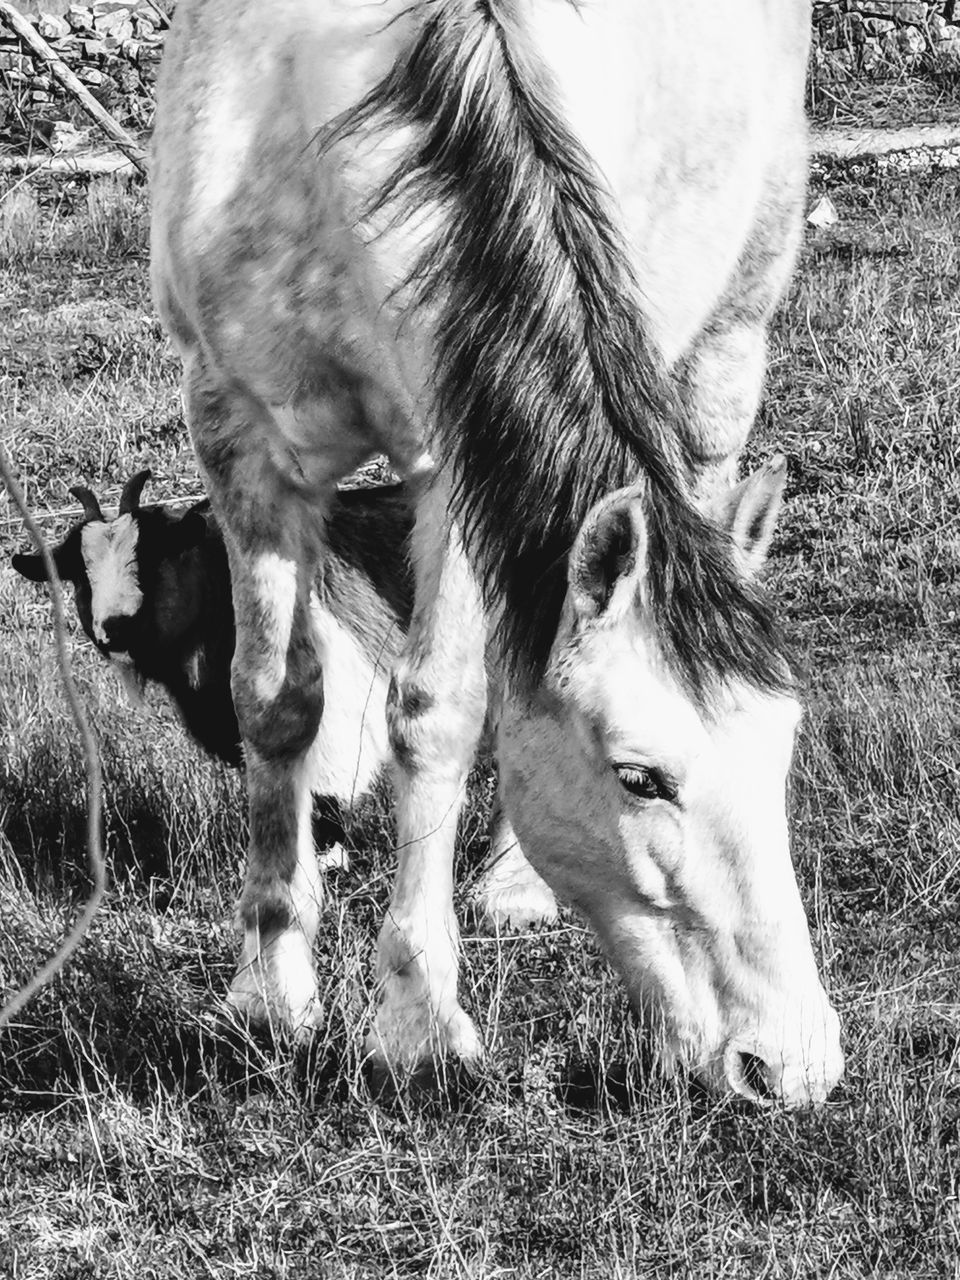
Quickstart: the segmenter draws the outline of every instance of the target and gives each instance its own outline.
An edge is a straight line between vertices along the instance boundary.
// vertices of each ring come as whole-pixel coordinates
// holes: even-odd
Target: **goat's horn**
[[[126,482],[122,491],[119,507],[119,514],[125,514],[134,512],[138,509],[141,495],[144,486],[151,476],[151,472],[148,468],[137,473]]]
[[[74,486],[69,489],[70,494],[74,496],[82,505],[85,517],[89,520],[104,520],[98,500],[91,490],[83,486]]]

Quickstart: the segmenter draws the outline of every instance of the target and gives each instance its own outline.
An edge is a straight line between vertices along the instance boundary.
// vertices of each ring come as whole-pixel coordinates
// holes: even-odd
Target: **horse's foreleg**
[[[556,899],[551,889],[526,859],[517,838],[504,814],[502,804],[498,796],[490,821],[490,852],[473,899],[495,928],[522,928],[555,920],[558,912]]]
[[[805,153],[798,151],[794,156],[784,156],[764,195],[754,230],[744,250],[726,293],[676,372],[685,413],[683,421],[693,497],[698,504],[707,509],[735,483],[739,457],[754,422],[762,394],[767,361],[767,334],[771,315],[789,281],[799,244],[806,171]]]
[[[236,391],[219,388],[197,364],[187,369],[185,396],[191,431],[228,547],[237,633],[232,672],[232,694],[243,739],[247,770],[250,829],[248,858],[239,911],[244,938],[238,966],[228,1001],[250,1021],[300,1029],[310,1026],[319,1015],[312,948],[318,925],[321,891],[311,828],[312,802],[305,756],[317,733],[323,706],[321,655],[309,605],[316,548],[312,531],[320,524],[316,513],[299,492],[282,478],[256,443],[266,435],[256,420],[257,408]]]
[[[417,579],[415,610],[405,651],[391,683],[387,715],[398,790],[398,865],[393,893],[378,943],[378,975],[382,997],[366,1047],[376,1074],[403,1075],[453,1060],[471,1063],[479,1056],[480,1046],[474,1026],[458,1002],[459,935],[453,908],[453,862],[455,837],[467,776],[481,731],[485,711],[484,624],[478,588],[456,537],[446,531],[448,495],[439,483],[421,501],[413,542]]]

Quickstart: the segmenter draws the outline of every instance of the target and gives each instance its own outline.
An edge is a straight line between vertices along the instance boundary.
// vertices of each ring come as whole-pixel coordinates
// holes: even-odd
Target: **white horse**
[[[806,165],[802,96],[810,12],[800,0],[339,0],[181,0],[161,77],[154,148],[153,270],[156,300],[183,358],[189,426],[229,548],[238,633],[232,685],[248,763],[251,840],[240,913],[246,935],[230,998],[247,1016],[309,1027],[320,1015],[312,954],[322,895],[310,834],[306,754],[323,709],[323,676],[307,601],[336,480],[379,450],[419,487],[414,618],[387,702],[398,789],[399,868],[379,945],[380,1004],[367,1046],[376,1068],[404,1073],[443,1060],[476,1061],[479,1038],[457,999],[458,934],[452,906],[452,860],[457,814],[495,673],[503,805],[534,868],[590,920],[637,1003],[662,1028],[665,1055],[683,1059],[716,1087],[796,1105],[825,1098],[842,1073],[838,1021],[819,980],[789,853],[783,794],[800,708],[770,608],[750,581],[768,546],[784,482],[778,463],[730,489],[761,390],[766,326],[795,258]]]

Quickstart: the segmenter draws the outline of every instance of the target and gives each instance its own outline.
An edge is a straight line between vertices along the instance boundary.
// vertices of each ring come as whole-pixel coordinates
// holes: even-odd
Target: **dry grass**
[[[787,451],[793,480],[771,580],[809,669],[809,700],[792,792],[796,860],[806,905],[845,1026],[848,1080],[819,1115],[758,1114],[710,1102],[685,1083],[649,1079],[621,988],[576,922],[498,945],[468,926],[463,993],[490,1050],[479,1089],[457,1107],[370,1104],[357,1055],[370,1005],[370,952],[387,891],[392,836],[386,796],[370,802],[352,821],[355,866],[339,879],[318,947],[328,1023],[305,1057],[227,1035],[210,1016],[229,979],[234,942],[229,922],[245,836],[241,785],[188,747],[166,708],[135,714],[79,637],[74,646],[81,684],[105,744],[111,899],[77,960],[0,1041],[0,1275],[32,1280],[122,1277],[629,1277],[943,1277],[960,1275],[960,973],[960,815],[957,808],[960,452],[954,418],[960,362],[960,253],[955,242],[956,175],[868,184],[831,179],[840,225],[808,236],[801,273],[776,327],[770,388],[752,452]],[[179,418],[174,363],[152,317],[146,292],[142,194],[98,186],[97,195],[51,187],[0,215],[0,376],[8,408],[4,435],[52,536],[68,524],[66,486],[84,479],[110,495],[133,469],[153,467],[158,497],[196,489],[197,475]],[[84,883],[80,757],[57,692],[46,604],[4,566],[22,538],[9,521],[0,540],[0,975],[13,985],[52,944]],[[490,779],[479,770],[461,846],[466,881],[480,856]]]
[[[905,127],[926,123],[960,122],[960,66],[952,55],[930,51],[917,67],[906,68],[901,61],[882,59],[870,70],[853,75],[832,73],[828,65],[818,68],[814,58],[808,75],[807,106],[810,116],[817,124],[877,128]]]

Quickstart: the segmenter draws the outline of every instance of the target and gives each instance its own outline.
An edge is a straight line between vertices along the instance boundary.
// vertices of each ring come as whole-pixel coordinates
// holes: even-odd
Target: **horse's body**
[[[379,1063],[409,1069],[437,1056],[476,1057],[476,1034],[456,1000],[457,934],[451,901],[453,835],[464,782],[487,704],[484,646],[505,684],[499,751],[507,812],[537,870],[590,917],[639,1003],[663,1017],[668,1045],[715,1082],[796,1102],[824,1097],[842,1070],[836,1021],[817,976],[789,857],[782,793],[798,713],[768,610],[740,571],[762,557],[783,483],[776,469],[726,497],[761,392],[767,320],[793,265],[806,170],[802,93],[810,11],[806,0],[691,0],[272,0],[181,0],[161,79],[155,140],[153,261],[156,300],[184,358],[188,420],[230,551],[238,635],[232,687],[248,756],[252,841],[241,912],[247,936],[231,999],[251,1015],[306,1023],[318,1016],[311,952],[321,892],[310,841],[303,759],[324,701],[307,600],[326,507],[337,479],[377,450],[423,489],[414,541],[418,592],[407,650],[394,679],[388,711],[399,786],[400,869],[378,956],[383,993],[370,1050]],[[725,512],[740,554],[694,507]]]

